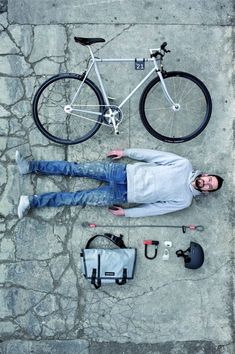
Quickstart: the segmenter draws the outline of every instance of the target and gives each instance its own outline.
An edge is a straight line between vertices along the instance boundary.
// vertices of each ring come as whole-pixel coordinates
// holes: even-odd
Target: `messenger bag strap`
[[[117,279],[116,280],[116,284],[120,285],[124,285],[126,283],[127,279],[127,270],[125,267],[123,270],[123,278],[121,280]]]
[[[95,238],[100,237],[104,237],[111,241],[120,248],[127,248],[122,238],[123,238],[123,234],[122,236],[121,233],[119,237],[109,233],[104,233],[106,234],[98,234],[90,238],[87,243],[85,249],[89,248],[91,243]]]
[[[95,288],[97,289],[101,287],[101,281],[100,279],[96,277],[96,269],[93,269],[92,271],[91,284],[94,285]]]

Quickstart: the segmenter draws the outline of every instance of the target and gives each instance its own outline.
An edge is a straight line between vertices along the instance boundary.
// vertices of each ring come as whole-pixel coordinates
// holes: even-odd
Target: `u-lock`
[[[155,258],[156,258],[158,249],[159,241],[153,240],[144,240],[143,242],[145,246],[145,256],[146,258],[151,260]],[[148,254],[148,250],[147,252],[148,245],[155,245],[155,252],[153,256],[151,258]]]

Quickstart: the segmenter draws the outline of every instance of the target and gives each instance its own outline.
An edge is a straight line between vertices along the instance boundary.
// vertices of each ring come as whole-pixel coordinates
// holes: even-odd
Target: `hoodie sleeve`
[[[125,210],[125,217],[138,217],[155,216],[173,212],[186,208],[191,205],[191,201],[183,202],[179,202],[169,201],[167,202],[160,202],[148,204],[141,204],[140,206],[132,208],[126,209]]]
[[[167,165],[177,162],[175,161],[185,160],[185,158],[184,158],[172,153],[160,151],[149,149],[125,149],[124,152],[124,156],[128,157],[132,159],[138,160],[155,163],[161,165]]]

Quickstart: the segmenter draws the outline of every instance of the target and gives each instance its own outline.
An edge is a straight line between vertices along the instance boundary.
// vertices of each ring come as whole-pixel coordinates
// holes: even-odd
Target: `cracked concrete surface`
[[[0,6],[0,256],[0,353],[9,354],[49,353],[84,354],[92,353],[197,354],[234,354],[234,200],[234,128],[233,85],[234,69],[232,60],[234,47],[233,2],[229,1],[156,1],[88,0],[85,5],[81,0],[50,1],[2,0]],[[59,72],[82,72],[86,68],[88,55],[86,48],[76,45],[73,39],[74,35],[105,38],[106,42],[94,46],[96,56],[108,57],[143,57],[148,55],[148,49],[167,40],[172,53],[165,60],[166,69],[190,72],[205,81],[213,100],[213,113],[209,125],[199,137],[185,144],[173,145],[163,143],[155,139],[144,130],[138,114],[139,93],[124,108],[125,117],[119,138],[112,135],[109,129],[102,127],[94,137],[80,145],[66,147],[49,142],[37,129],[32,119],[31,104],[36,89],[46,78]],[[19,176],[14,160],[16,148],[27,158],[90,161],[100,159],[105,160],[105,152],[116,147],[145,147],[174,152],[190,159],[196,168],[222,175],[226,181],[222,191],[207,198],[195,199],[190,209],[168,215],[140,220],[114,219],[105,208],[79,207],[35,210],[20,222],[16,214],[19,195],[24,194],[95,187],[97,182],[84,179],[33,175]],[[135,279],[123,287],[105,286],[95,292],[82,275],[80,269],[80,250],[95,232],[123,233],[127,244],[138,249]],[[109,64],[101,68],[109,94],[119,101],[139,82],[144,73],[134,71],[131,64]],[[85,221],[117,225],[144,223],[187,225],[191,223],[204,225],[205,233],[189,232],[182,234],[179,230],[106,228],[94,230],[85,229],[80,224]],[[185,269],[174,253],[178,248],[187,249],[190,239],[199,242],[205,250],[205,265],[195,272]],[[160,240],[158,259],[148,262],[144,257],[143,241],[147,238]],[[169,262],[163,262],[162,255],[164,248],[161,243],[167,239],[173,242]]]

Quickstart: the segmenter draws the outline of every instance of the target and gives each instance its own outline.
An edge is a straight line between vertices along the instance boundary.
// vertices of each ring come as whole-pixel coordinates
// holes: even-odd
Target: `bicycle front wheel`
[[[177,106],[172,105],[165,96],[159,77],[155,78],[147,85],[142,94],[139,107],[141,119],[145,127],[150,134],[162,141],[172,143],[179,143],[188,141],[199,135],[205,128],[209,121],[212,110],[212,102],[209,92],[203,82],[191,74],[176,71],[163,74],[164,81],[168,92],[171,98]]]
[[[82,76],[75,74],[59,74],[47,80],[40,86],[33,99],[33,117],[36,124],[41,133],[49,139],[57,143],[69,145],[80,143],[88,139],[95,134],[100,127],[102,120],[102,112],[104,105],[103,97],[100,91],[94,83],[88,79],[85,80],[78,95],[75,96],[82,81]]]

